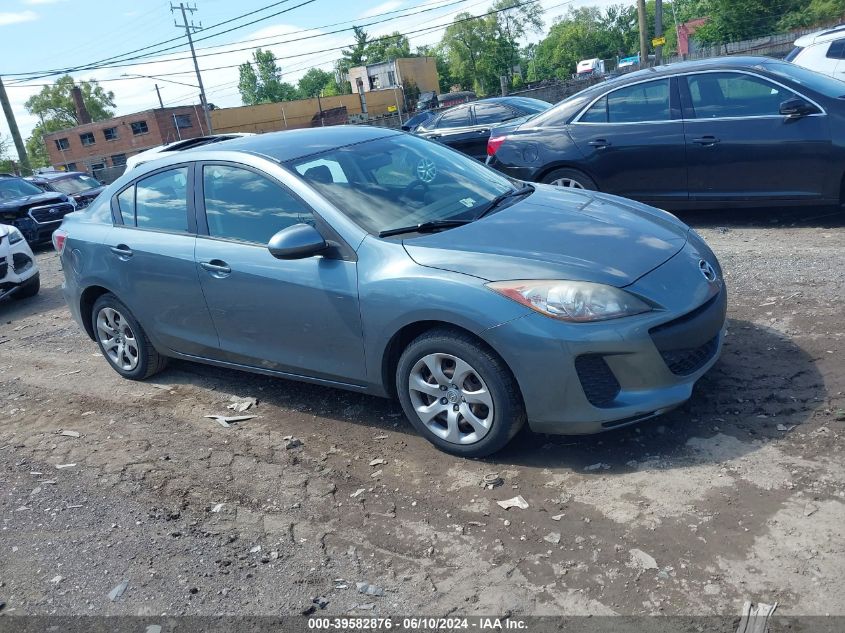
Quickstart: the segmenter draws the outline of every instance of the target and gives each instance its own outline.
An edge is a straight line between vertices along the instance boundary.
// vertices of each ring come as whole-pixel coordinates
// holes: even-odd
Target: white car
[[[795,48],[786,56],[785,60],[814,71],[845,81],[845,24],[802,36],[794,42]]]
[[[14,226],[0,224],[0,300],[8,297],[12,297],[20,299],[34,296],[38,293],[40,286],[40,276],[37,262],[33,253],[20,231]]]
[[[255,135],[252,133],[227,133],[223,134],[209,135],[187,139],[155,147],[131,156],[127,158],[125,171],[129,171],[146,162],[167,156],[172,153],[223,141],[241,137]]]

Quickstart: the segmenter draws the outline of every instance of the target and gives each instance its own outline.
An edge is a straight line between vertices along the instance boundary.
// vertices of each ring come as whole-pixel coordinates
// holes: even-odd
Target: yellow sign
[[[394,105],[390,105],[387,107],[387,111],[390,112],[395,112],[397,111],[397,107]]]
[[[666,45],[666,38],[663,36],[660,37],[657,37],[653,38],[651,42],[654,47]]]

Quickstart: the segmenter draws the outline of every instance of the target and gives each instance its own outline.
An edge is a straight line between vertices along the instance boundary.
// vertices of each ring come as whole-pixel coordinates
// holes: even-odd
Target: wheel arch
[[[437,320],[421,320],[406,324],[393,334],[386,346],[382,355],[382,383],[388,396],[392,398],[397,398],[395,378],[399,360],[403,352],[411,342],[423,333],[436,329],[442,329],[451,330],[468,336],[475,340],[479,346],[496,356],[507,369],[513,379],[520,397],[523,397],[519,383],[505,359],[496,349],[476,333],[466,328],[447,321]]]
[[[584,169],[582,165],[573,161],[560,161],[545,166],[535,175],[535,181],[540,183],[552,172],[559,169],[571,169],[582,173],[589,177],[599,188],[601,190],[600,182],[591,171]]]
[[[96,341],[95,334],[91,320],[91,312],[96,301],[103,295],[113,292],[109,289],[99,285],[90,285],[81,293],[79,302],[81,322],[86,332],[92,340]]]

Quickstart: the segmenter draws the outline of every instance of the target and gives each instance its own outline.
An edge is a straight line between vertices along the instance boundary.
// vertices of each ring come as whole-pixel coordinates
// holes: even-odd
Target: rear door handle
[[[116,246],[110,247],[111,252],[118,256],[121,260],[125,261],[131,257],[134,253],[127,245],[123,244],[119,244]]]
[[[215,276],[220,277],[228,276],[231,272],[231,268],[226,263],[221,260],[216,259],[206,262],[200,262],[200,265],[206,270],[210,272]]]
[[[692,140],[693,143],[705,146],[711,146],[717,144],[721,140],[713,136],[702,136],[704,137],[694,138]]]
[[[603,149],[611,145],[611,143],[604,139],[596,139],[588,142],[587,144],[597,149]]]

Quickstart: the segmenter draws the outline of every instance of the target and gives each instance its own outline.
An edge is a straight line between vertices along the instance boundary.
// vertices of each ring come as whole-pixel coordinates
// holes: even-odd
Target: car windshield
[[[439,144],[412,135],[394,135],[323,152],[290,162],[289,166],[306,181],[364,229],[375,234],[402,227],[447,220],[471,220],[496,197],[514,188],[509,180],[475,160]]]
[[[77,193],[101,186],[100,182],[90,176],[84,175],[79,175],[66,178],[58,179],[50,183],[55,190],[62,193],[69,194]]]
[[[0,178],[0,201],[5,200],[9,200],[43,193],[42,190],[33,184],[19,178]]]
[[[831,98],[845,98],[845,82],[791,63],[766,61],[761,66],[770,72],[820,93]]]

